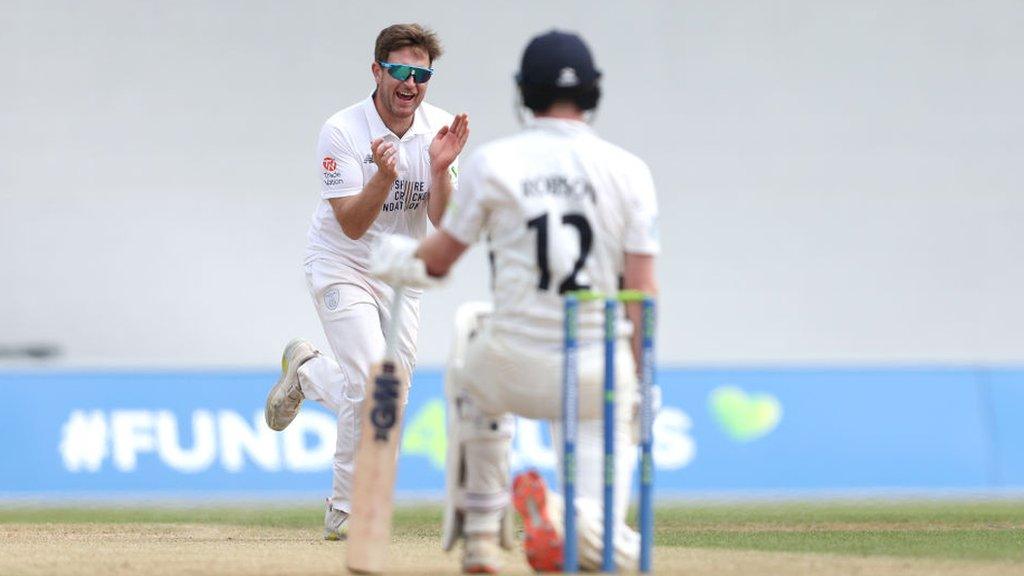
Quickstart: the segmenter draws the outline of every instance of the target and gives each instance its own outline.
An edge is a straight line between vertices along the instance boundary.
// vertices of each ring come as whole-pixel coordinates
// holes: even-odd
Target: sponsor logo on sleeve
[[[340,172],[337,171],[337,161],[331,156],[325,156],[322,161],[322,165],[324,170],[323,177],[324,186],[330,187],[339,185],[343,183]]]

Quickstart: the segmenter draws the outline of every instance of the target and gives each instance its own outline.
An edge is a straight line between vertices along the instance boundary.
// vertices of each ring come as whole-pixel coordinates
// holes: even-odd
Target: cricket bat
[[[384,571],[388,546],[391,540],[393,500],[402,423],[410,379],[397,360],[394,348],[402,290],[396,289],[391,311],[391,320],[387,337],[387,351],[383,360],[372,368],[362,409],[361,434],[356,455],[347,548],[347,569],[356,574],[379,574]]]

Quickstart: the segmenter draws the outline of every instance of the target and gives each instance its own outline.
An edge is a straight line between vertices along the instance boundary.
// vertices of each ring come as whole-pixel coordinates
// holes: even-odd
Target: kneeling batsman
[[[486,335],[486,320],[493,310],[489,303],[471,302],[460,306],[455,319],[455,336],[446,374],[447,427],[446,494],[442,547],[448,552],[459,539],[465,539],[462,566],[465,573],[495,573],[501,568],[501,548],[512,549],[514,544],[510,489],[515,492],[515,504],[524,519],[527,559],[537,571],[560,571],[562,556],[562,519],[564,503],[559,495],[547,490],[539,476],[531,472],[518,478],[511,488],[508,458],[515,422],[510,412],[533,418],[552,418],[548,405],[531,408],[516,400],[508,404],[509,396],[501,399],[481,393],[483,389],[497,390],[504,379],[525,379],[518,367],[530,366],[524,370],[557,371],[557,358],[533,356],[522,350],[511,354],[495,351]],[[443,284],[443,276],[467,247],[442,229],[421,243],[403,236],[383,236],[375,249],[370,273],[393,285],[424,289]],[[602,512],[596,500],[579,497],[577,502],[580,566],[587,571],[601,568]],[[636,534],[621,522],[615,536],[615,558],[621,568],[635,568],[640,545]],[[496,382],[472,382],[472,375],[481,376],[481,366],[467,367],[467,358],[472,358],[492,372],[502,373]],[[633,467],[624,466],[621,471],[626,489]],[[542,377],[524,377],[541,386]],[[594,457],[594,472],[600,469]]]

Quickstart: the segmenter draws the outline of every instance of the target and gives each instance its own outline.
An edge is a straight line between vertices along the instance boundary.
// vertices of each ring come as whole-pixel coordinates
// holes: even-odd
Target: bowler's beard
[[[389,93],[379,87],[374,93],[374,98],[379,100],[380,103],[392,119],[401,120],[406,120],[413,117],[421,102],[421,94],[417,94],[412,103],[415,105],[405,115],[397,105],[399,102],[397,97],[393,91]]]

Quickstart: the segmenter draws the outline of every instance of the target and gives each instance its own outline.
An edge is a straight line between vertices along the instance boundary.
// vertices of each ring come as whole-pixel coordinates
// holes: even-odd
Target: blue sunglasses
[[[381,61],[379,64],[382,68],[386,69],[391,76],[400,81],[405,81],[412,75],[415,84],[422,84],[429,81],[433,73],[433,69],[401,64],[390,63]]]

